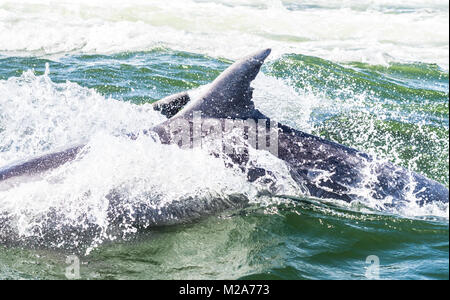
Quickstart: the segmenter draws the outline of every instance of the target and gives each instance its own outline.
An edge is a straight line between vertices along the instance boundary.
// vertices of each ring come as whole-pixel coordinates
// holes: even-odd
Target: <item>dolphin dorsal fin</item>
[[[272,49],[268,49],[259,51],[236,62],[224,71],[220,76],[215,79],[209,88],[201,96],[187,104],[176,116],[187,117],[196,111],[201,111],[203,116],[217,118],[249,118],[254,111],[254,104],[252,100],[252,89],[249,84],[256,78],[264,61],[270,53]]]

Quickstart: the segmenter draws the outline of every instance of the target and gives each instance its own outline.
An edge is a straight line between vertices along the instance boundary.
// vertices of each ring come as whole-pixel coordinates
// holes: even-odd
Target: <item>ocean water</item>
[[[146,1],[66,0],[0,0],[0,166],[83,142],[89,146],[79,159],[34,180],[0,190],[0,279],[65,279],[71,255],[76,255],[81,263],[80,276],[84,279],[364,279],[371,278],[390,279],[449,279],[449,205],[408,206],[387,211],[371,200],[348,204],[335,201],[308,198],[293,184],[281,162],[261,153],[259,159],[280,174],[279,195],[269,197],[261,185],[248,183],[243,175],[202,151],[187,151],[164,145],[144,137],[131,141],[126,134],[150,128],[165,119],[151,108],[151,103],[168,95],[187,90],[194,94],[217,76],[235,60],[256,50],[271,47],[273,52],[253,84],[255,105],[268,116],[295,128],[350,146],[415,171],[449,186],[449,1],[399,1],[389,0],[361,1],[197,0]],[[184,224],[159,227],[135,227],[129,219],[114,227],[107,213],[107,193],[116,188],[126,191],[130,198],[140,201],[158,200],[161,205],[184,199],[197,201],[243,195],[250,199],[250,206],[244,209],[225,212]],[[65,212],[52,237],[45,234],[43,223],[56,212]],[[87,224],[95,224],[99,230],[86,237]],[[82,229],[71,232],[57,231],[67,225]],[[14,226],[6,226],[9,219],[15,219]]]

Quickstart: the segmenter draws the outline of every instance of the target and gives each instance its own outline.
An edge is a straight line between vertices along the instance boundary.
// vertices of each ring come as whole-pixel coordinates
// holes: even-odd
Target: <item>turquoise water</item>
[[[254,82],[256,106],[269,116],[291,126],[367,152],[417,172],[449,186],[449,82],[448,61],[440,32],[430,36],[422,26],[448,21],[448,6],[437,3],[427,12],[419,2],[417,6],[381,4],[377,6],[352,4],[348,7],[317,1],[300,5],[294,1],[268,7],[263,2],[249,1],[241,5],[233,1],[214,2],[230,15],[222,25],[213,18],[214,5],[206,1],[192,2],[182,5],[179,13],[201,11],[197,17],[210,25],[203,34],[214,39],[203,41],[201,31],[194,22],[180,18],[176,24],[176,10],[155,3],[147,6],[138,1],[119,12],[96,4],[80,6],[79,16],[71,7],[17,6],[0,5],[0,11],[33,15],[47,11],[47,17],[36,18],[36,27],[46,31],[49,16],[70,15],[72,22],[64,23],[44,40],[25,38],[33,29],[23,19],[16,42],[5,45],[6,33],[0,35],[0,166],[88,139],[91,150],[81,161],[59,170],[47,180],[26,183],[11,190],[0,190],[0,217],[18,217],[16,229],[0,227],[0,279],[64,279],[67,255],[76,254],[81,261],[80,277],[86,279],[367,279],[367,258],[374,255],[379,258],[379,279],[449,279],[448,205],[413,206],[391,211],[380,211],[372,200],[348,205],[332,201],[320,201],[302,196],[286,182],[285,194],[275,197],[258,194],[260,187],[252,186],[207,155],[185,153],[179,149],[167,149],[146,140],[130,141],[122,137],[126,133],[151,127],[164,119],[151,109],[150,103],[177,92],[197,89],[209,83],[235,60],[255,47],[227,48],[233,33],[251,36],[251,43],[274,44],[274,52]],[[41,240],[39,228],[41,218],[56,209],[67,209],[68,221],[81,226],[88,220],[108,229],[108,218],[103,214],[104,192],[118,186],[128,187],[133,195],[155,197],[168,201],[185,196],[225,196],[240,192],[252,199],[250,208],[228,211],[185,224],[154,228],[136,228],[126,223],[116,231],[106,231],[86,241],[70,235]],[[369,20],[361,25],[375,41],[379,33],[367,29],[381,16],[421,29],[415,33],[390,34],[391,42],[382,39],[363,50],[355,32],[339,31],[340,41],[333,41],[336,32],[316,32],[311,24],[306,33],[296,32],[293,23],[301,13],[313,20],[316,14],[334,16],[337,10],[354,18],[338,24],[357,24],[364,16]],[[267,18],[276,20],[284,16],[285,21],[259,32],[241,17],[251,15],[257,25],[266,10],[274,13]],[[122,28],[116,32],[117,44],[91,35],[90,29],[100,17],[99,34]],[[414,43],[401,40],[408,35],[417,35],[425,41],[420,55]],[[165,35],[154,37],[155,45],[148,42],[146,32],[159,26]],[[0,15],[0,25],[14,27],[18,24]],[[424,13],[423,24],[412,18],[413,13]],[[166,10],[165,18],[154,14],[154,7]],[[129,36],[132,24],[136,25],[134,38]],[[233,19],[237,20],[232,31],[227,31]],[[70,38],[64,33],[70,29],[74,32]],[[386,53],[381,58],[375,53]]]

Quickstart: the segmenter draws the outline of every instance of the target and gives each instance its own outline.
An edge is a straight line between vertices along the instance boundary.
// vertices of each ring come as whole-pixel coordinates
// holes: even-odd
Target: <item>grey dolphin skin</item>
[[[362,152],[297,130],[271,120],[254,107],[250,84],[258,74],[263,63],[270,53],[269,48],[237,61],[220,75],[200,97],[191,100],[188,93],[182,93],[168,97],[155,103],[153,107],[169,118],[150,130],[158,135],[162,143],[184,146],[194,147],[196,126],[200,125],[200,137],[208,136],[222,139],[224,136],[212,135],[207,124],[217,120],[225,133],[227,120],[252,120],[259,125],[261,120],[265,120],[264,125],[257,128],[258,133],[271,130],[269,124],[274,124],[277,138],[277,149],[271,152],[286,163],[291,176],[307,195],[319,198],[336,199],[349,202],[365,196],[380,200],[381,206],[399,205],[412,199],[420,205],[432,202],[448,203],[449,192],[445,186],[416,173],[387,162],[382,162]],[[23,176],[29,176],[55,168],[76,158],[83,145],[78,145],[63,151],[36,158],[9,166],[0,169],[0,182]],[[242,153],[229,153],[229,157],[246,172],[249,180],[253,181],[271,174],[270,170],[254,167],[249,163],[248,152]],[[188,139],[181,145],[177,129],[182,122],[188,125]],[[245,201],[240,197],[233,197],[225,207],[233,207],[240,201]],[[258,149],[269,140],[257,141]],[[200,123],[196,124],[195,117],[201,115]],[[191,215],[195,216],[200,214],[199,210],[194,210]],[[114,196],[116,202],[121,196]],[[249,131],[244,134],[248,139]],[[211,212],[216,209],[206,209]]]
[[[385,205],[398,205],[409,199],[416,199],[419,205],[436,201],[447,203],[449,195],[448,189],[443,185],[416,173],[394,165],[388,162],[381,162],[362,152],[294,129],[282,124],[276,123],[278,143],[277,152],[277,157],[286,162],[291,175],[300,186],[304,188],[304,192],[314,197],[337,199],[349,202],[361,196],[361,191],[370,191],[363,195],[382,200]],[[180,94],[167,98],[163,102],[165,106],[170,107],[170,119],[154,128],[164,143],[174,143],[174,135],[170,133],[171,124],[180,119],[188,120],[190,124],[190,133],[194,131],[193,117],[195,112],[201,112],[203,124],[208,122],[209,118],[218,119],[237,119],[266,120],[266,124],[271,122],[269,118],[256,109],[252,97],[251,81],[256,77],[264,61],[270,53],[270,48],[258,52],[237,62],[231,66],[214,81],[211,86],[202,96],[195,100],[189,101],[186,94]],[[254,169],[250,166],[247,170],[249,175],[249,181],[268,174],[269,170]],[[243,165],[247,163],[246,155],[230,155],[234,161]],[[185,106],[177,104],[188,102]],[[191,147],[194,140],[191,136]]]

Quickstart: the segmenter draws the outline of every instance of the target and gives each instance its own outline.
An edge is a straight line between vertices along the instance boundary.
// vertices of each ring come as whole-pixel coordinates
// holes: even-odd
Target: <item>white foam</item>
[[[448,70],[449,34],[448,1],[396,1],[390,0],[368,1],[325,1],[319,0],[303,2],[274,0],[270,1],[250,0],[193,1],[189,0],[151,1],[135,0],[129,1],[81,0],[50,1],[46,0],[4,0],[0,5],[0,52],[8,54],[35,55],[50,55],[66,53],[110,53],[146,50],[161,46],[219,57],[235,59],[266,46],[274,49],[273,57],[292,52],[317,56],[336,61],[359,61],[377,64],[386,64],[392,61],[403,62],[418,61],[438,64]]]
[[[257,108],[269,117],[279,122],[293,127],[300,130],[310,133],[312,132],[314,124],[311,119],[311,115],[313,110],[330,105],[330,100],[320,95],[316,95],[306,89],[300,91],[288,84],[283,80],[268,76],[260,72],[252,85],[254,88],[253,99]]]
[[[131,140],[126,133],[142,132],[165,119],[148,105],[141,106],[105,98],[94,91],[70,82],[54,83],[50,78],[51,74],[48,68],[44,75],[37,76],[31,71],[25,72],[22,76],[0,81],[0,93],[6,96],[0,104],[0,165],[5,165],[16,160],[53,151],[80,140],[86,141],[87,145],[77,160],[28,180],[14,182],[0,188],[0,215],[15,219],[19,237],[31,237],[36,235],[53,212],[59,212],[63,218],[59,222],[60,226],[78,226],[82,228],[88,224],[94,224],[103,230],[95,243],[115,237],[106,236],[109,227],[107,195],[114,189],[123,190],[130,201],[163,207],[173,201],[189,198],[194,199],[226,198],[231,195],[243,195],[251,201],[259,201],[257,195],[267,188],[262,184],[248,182],[245,174],[238,169],[225,167],[223,160],[212,156],[205,149],[183,150],[174,145],[170,146],[161,144],[151,136],[140,135],[136,140]],[[257,166],[270,167],[277,179],[277,190],[284,194],[295,194],[295,185],[287,175],[286,166],[274,157],[254,150],[252,158]],[[124,223],[124,234],[135,230],[131,223]]]
[[[5,81],[0,81],[0,93],[2,97],[0,104],[0,144],[2,150],[0,154],[0,164],[5,165],[15,160],[36,155],[88,139],[92,134],[102,131],[116,135],[134,132],[144,128],[150,128],[164,119],[149,105],[135,105],[105,98],[93,90],[81,87],[77,84],[69,82],[59,84],[53,83],[48,75],[36,76],[31,70],[18,77],[13,77]]]

